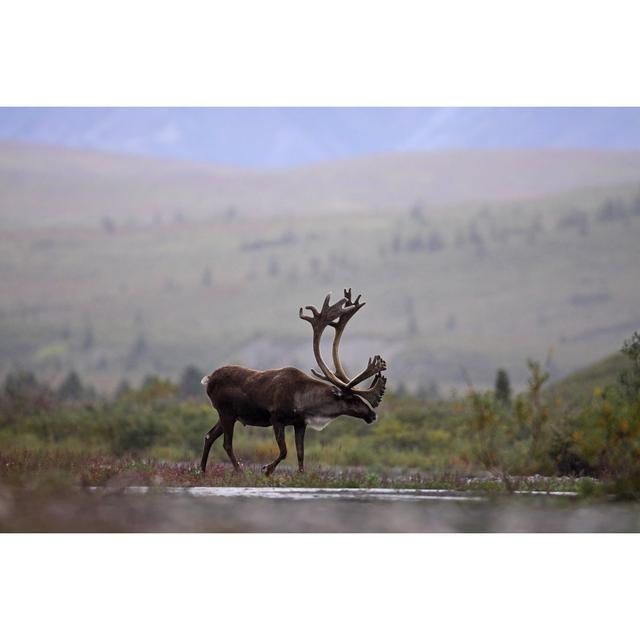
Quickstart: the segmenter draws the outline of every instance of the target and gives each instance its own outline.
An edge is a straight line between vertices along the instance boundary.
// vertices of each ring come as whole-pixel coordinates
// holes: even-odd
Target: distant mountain
[[[513,201],[611,185],[628,185],[636,189],[640,181],[640,150],[467,150],[393,153],[276,170],[236,168],[32,144],[0,141],[0,226],[96,225],[106,216],[121,222],[146,223],[160,216],[183,216],[191,220],[209,220],[233,210],[243,217],[261,216],[372,213],[406,214],[416,203],[428,208],[430,217],[440,208],[469,203],[480,208],[490,202]]]
[[[2,108],[0,112],[0,139],[40,142],[71,147],[147,155],[203,162],[266,168],[285,167],[363,155],[414,150],[528,148],[640,149],[640,109],[632,108]]]

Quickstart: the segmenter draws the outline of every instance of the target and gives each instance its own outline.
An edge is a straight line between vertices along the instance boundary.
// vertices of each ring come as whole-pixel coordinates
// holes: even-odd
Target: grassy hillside
[[[629,360],[623,353],[616,353],[602,359],[567,376],[552,386],[549,391],[571,405],[577,406],[585,403],[596,393],[608,387],[619,383],[619,377],[622,372],[629,368]]]
[[[567,163],[564,174],[549,158],[563,156],[561,152],[530,152],[535,165],[507,167],[519,154],[509,151],[495,168],[493,187],[476,182],[481,155],[450,154],[450,163],[431,175],[419,164],[424,155],[378,158],[270,174],[213,168],[19,146],[0,155],[0,218],[5,229],[0,238],[0,372],[28,367],[55,381],[73,366],[100,388],[113,388],[123,376],[137,381],[150,372],[174,376],[190,362],[207,371],[230,361],[261,368],[289,365],[312,366],[310,328],[296,317],[300,305],[320,303],[326,291],[351,286],[369,300],[342,340],[345,360],[353,370],[375,352],[387,357],[391,385],[463,387],[466,381],[491,386],[496,367],[506,367],[516,387],[526,382],[525,357],[544,359],[551,346],[555,379],[618,349],[623,339],[640,326],[640,292],[637,282],[640,229],[640,154],[585,154],[583,161]],[[524,195],[524,177],[536,166],[546,189],[587,181],[579,189],[505,201],[510,188]],[[413,185],[450,204],[418,204]],[[295,212],[278,211],[273,203],[300,203]],[[597,181],[628,179],[634,174],[636,181],[608,186]],[[497,193],[499,167],[504,168],[505,191]],[[398,169],[393,179],[385,180],[384,165]],[[383,216],[377,198],[389,208]],[[292,196],[283,200],[285,182]],[[475,197],[498,199],[470,203]],[[448,196],[440,182],[446,176]]]

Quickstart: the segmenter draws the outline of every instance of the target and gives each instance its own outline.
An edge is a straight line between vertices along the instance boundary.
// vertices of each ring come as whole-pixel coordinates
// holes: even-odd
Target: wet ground
[[[640,531],[640,504],[608,501],[587,502],[568,492],[549,494],[532,492],[500,497],[464,492],[437,490],[272,488],[224,487],[178,487],[172,488],[128,487],[115,493],[99,488],[55,496],[5,495],[0,506],[0,531],[114,531],[137,532],[633,532]]]

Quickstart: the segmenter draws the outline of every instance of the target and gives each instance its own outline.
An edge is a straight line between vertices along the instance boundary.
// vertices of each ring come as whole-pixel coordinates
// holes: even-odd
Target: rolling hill
[[[38,226],[97,226],[107,217],[118,223],[146,224],[160,218],[179,218],[194,221],[210,220],[233,213],[246,217],[284,215],[294,216],[366,214],[401,215],[417,204],[435,208],[529,199],[567,192],[640,181],[640,151],[566,150],[493,150],[418,152],[358,158],[283,170],[253,170],[229,168],[9,142],[0,142],[0,226],[5,227]]]
[[[207,370],[231,361],[260,368],[294,365],[307,369],[312,363],[309,328],[296,317],[301,304],[319,304],[326,291],[351,286],[369,301],[343,339],[346,364],[354,369],[371,354],[380,353],[388,360],[390,385],[464,387],[466,378],[478,385],[492,385],[497,367],[506,367],[516,387],[526,382],[525,358],[544,359],[550,346],[555,380],[620,348],[623,339],[640,327],[640,290],[637,285],[640,238],[640,152],[555,150],[410,153],[356,159],[285,170],[247,170],[15,143],[0,144],[0,373],[27,367],[54,381],[73,368],[102,389],[113,388],[121,378],[138,379],[149,373],[175,376],[189,363]]]
[[[628,358],[623,354],[619,352],[610,355],[598,361],[570,374],[550,387],[549,391],[571,405],[582,406],[591,398],[596,390],[602,390],[609,386],[618,384],[621,373],[630,367]]]

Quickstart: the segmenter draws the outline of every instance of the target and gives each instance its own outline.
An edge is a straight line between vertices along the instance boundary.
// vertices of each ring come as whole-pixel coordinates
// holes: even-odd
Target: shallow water
[[[373,501],[413,501],[428,500],[451,501],[479,501],[485,498],[467,493],[436,489],[415,490],[411,489],[369,488],[317,488],[243,487],[164,487],[160,489],[146,486],[125,488],[124,493],[131,494],[162,493],[187,495],[197,497],[252,498],[260,498],[284,500],[314,500],[319,499]]]
[[[39,498],[26,493],[13,496],[0,516],[0,531],[108,531],[143,532],[630,532],[640,531],[640,505],[636,503],[616,503],[611,501],[587,502],[565,492],[554,494],[532,492],[506,496],[442,490],[387,489],[240,487],[153,487],[132,486],[115,489],[101,488]]]

